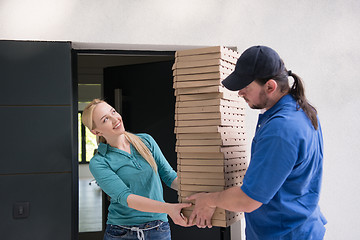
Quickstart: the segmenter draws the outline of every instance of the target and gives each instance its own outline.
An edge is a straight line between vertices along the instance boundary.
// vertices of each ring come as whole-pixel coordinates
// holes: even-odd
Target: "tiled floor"
[[[79,232],[94,232],[102,230],[102,192],[100,188],[90,179],[79,179]],[[88,184],[91,182],[91,185]]]

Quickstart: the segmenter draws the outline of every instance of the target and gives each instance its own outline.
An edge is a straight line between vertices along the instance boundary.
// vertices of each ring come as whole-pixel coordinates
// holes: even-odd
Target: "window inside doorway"
[[[101,98],[101,84],[78,84],[79,93],[79,97],[78,110],[79,108],[78,117],[78,135],[79,139],[78,140],[79,153],[78,160],[79,158],[79,163],[83,164],[89,163],[90,159],[92,158],[94,154],[96,149],[97,149],[96,136],[93,134],[83,125],[81,120],[82,116],[82,112],[85,107],[90,103],[92,99],[97,98]]]
[[[96,136],[93,134],[83,125],[81,120],[82,116],[82,112],[78,112],[78,128],[79,132],[78,134],[79,140],[78,138],[79,148],[79,153],[78,160],[79,158],[79,163],[83,164],[85,163],[89,163],[91,158],[92,158],[97,148]]]

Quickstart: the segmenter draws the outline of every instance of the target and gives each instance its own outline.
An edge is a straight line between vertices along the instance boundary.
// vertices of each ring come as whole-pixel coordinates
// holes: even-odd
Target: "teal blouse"
[[[142,157],[132,145],[130,144],[131,154],[103,143],[99,143],[98,151],[90,161],[89,167],[92,174],[103,191],[111,197],[108,216],[107,224],[120,225],[137,225],[156,220],[167,222],[167,214],[163,213],[157,213],[143,212],[130,208],[127,203],[127,197],[131,194],[139,195],[144,197],[163,202],[163,190],[161,180],[170,187],[177,175],[165,158],[155,140],[149,134],[137,134],[151,151],[158,167],[157,173],[153,170],[146,160]]]

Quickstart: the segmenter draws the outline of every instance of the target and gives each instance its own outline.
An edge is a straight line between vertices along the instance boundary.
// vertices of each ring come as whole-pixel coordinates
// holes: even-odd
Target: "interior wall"
[[[317,107],[323,128],[325,151],[323,188],[321,198],[321,208],[328,221],[326,239],[353,239],[360,238],[360,231],[357,225],[360,194],[357,177],[360,164],[357,158],[360,154],[358,134],[360,130],[357,121],[360,116],[357,105],[360,101],[358,91],[360,87],[359,77],[360,43],[360,1],[355,0],[343,1],[339,0],[297,1],[264,0],[246,1],[231,0],[227,1],[205,0],[194,1],[186,0],[176,2],[163,0],[141,1],[110,0],[106,1],[86,0],[34,0],[30,1],[12,0],[1,0],[0,5],[0,39],[67,40],[75,42],[174,45],[219,45],[238,46],[239,52],[252,45],[263,44],[275,48],[283,58],[288,68],[305,80],[308,99]],[[249,109],[247,121],[250,139],[254,128],[258,112]]]
[[[83,53],[79,54],[78,59],[78,84],[103,84],[103,74],[104,68],[108,67],[117,66],[129,65],[143,63],[147,63],[161,61],[166,61],[172,58],[168,56],[138,56],[130,54],[112,54],[109,52],[104,51],[101,53],[93,53],[92,54],[90,50],[89,53]]]

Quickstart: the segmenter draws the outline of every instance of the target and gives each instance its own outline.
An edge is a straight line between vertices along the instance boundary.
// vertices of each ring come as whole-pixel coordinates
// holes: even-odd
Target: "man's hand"
[[[189,203],[178,203],[176,204],[170,204],[169,206],[168,214],[171,218],[175,224],[186,227],[188,226],[188,219],[182,215],[181,210],[184,208],[190,207],[193,204]]]
[[[216,207],[216,206],[213,202],[214,198],[216,197],[216,193],[198,193],[188,197],[187,200],[195,200],[195,206],[193,211],[189,219],[189,225],[193,224],[194,220],[196,221],[195,223],[199,228],[212,227],[211,223],[211,219],[215,211]]]

